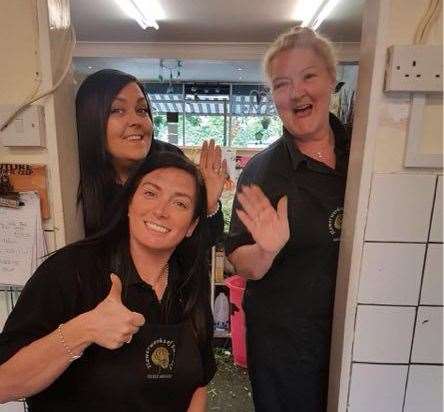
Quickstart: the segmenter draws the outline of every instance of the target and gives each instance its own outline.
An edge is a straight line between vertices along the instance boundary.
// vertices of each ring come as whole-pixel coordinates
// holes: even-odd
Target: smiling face
[[[149,116],[148,104],[144,95],[137,83],[131,82],[121,89],[113,101],[111,107],[107,123],[106,135],[107,139],[107,151],[112,157],[112,161],[116,170],[119,175],[125,174],[133,164],[145,158],[149,151],[151,144],[153,128],[152,122]]]
[[[197,219],[193,220],[196,203],[196,184],[193,176],[181,169],[170,167],[154,170],[143,177],[130,203],[128,212],[131,248],[144,249],[164,253],[172,253],[178,244],[187,236],[191,236],[197,224]]]
[[[322,58],[311,49],[307,48],[296,48],[280,52],[272,59],[270,67],[270,78],[273,98],[279,115],[286,129],[298,139],[305,141],[315,139],[329,131],[329,103],[334,84],[334,78],[328,71],[325,63]]]

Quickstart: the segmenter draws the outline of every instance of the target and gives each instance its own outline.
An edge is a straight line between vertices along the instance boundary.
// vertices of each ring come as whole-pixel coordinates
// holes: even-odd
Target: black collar
[[[130,265],[127,272],[127,283],[128,287],[141,284],[146,285],[150,287],[150,285],[145,282],[138,273],[133,261],[130,256]],[[177,265],[175,259],[171,256],[169,263],[168,284],[171,284],[176,278],[175,274],[177,273]]]
[[[345,128],[338,118],[334,114],[330,113],[329,116],[329,121],[335,140],[336,168],[336,172],[340,174],[345,174],[347,170],[349,146],[349,140]],[[319,167],[321,165],[323,170],[328,167],[304,154],[294,145],[294,137],[288,130],[284,128],[283,138],[283,142],[289,154],[292,168],[295,170],[303,163],[312,168],[322,171]]]

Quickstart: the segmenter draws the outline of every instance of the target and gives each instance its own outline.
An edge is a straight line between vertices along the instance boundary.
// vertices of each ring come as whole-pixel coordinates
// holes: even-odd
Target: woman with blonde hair
[[[244,170],[239,180],[227,245],[227,252],[238,273],[248,280],[243,304],[246,315],[248,364],[256,412],[317,412],[326,411],[331,327],[337,266],[348,158],[348,141],[343,125],[329,110],[330,99],[336,83],[336,61],[331,43],[310,29],[297,27],[279,36],[269,49],[264,58],[264,69],[278,113],[283,123],[284,129],[282,137],[252,159]]]

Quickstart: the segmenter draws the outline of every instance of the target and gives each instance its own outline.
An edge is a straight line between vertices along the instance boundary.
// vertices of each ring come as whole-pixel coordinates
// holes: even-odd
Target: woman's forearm
[[[209,231],[208,247],[214,246],[217,242],[221,240],[223,236],[224,224],[223,214],[220,208],[215,215],[211,217],[207,218]]]
[[[207,409],[207,391],[206,387],[200,387],[195,390],[189,406],[187,412],[205,412]]]
[[[259,280],[267,273],[271,266],[277,253],[266,252],[256,244],[242,246],[234,250],[228,257],[228,258],[235,268],[236,274],[240,275],[247,279],[255,280]]]
[[[53,383],[69,366],[71,362],[71,357],[61,340],[59,331],[55,330],[49,334],[35,341],[21,349],[7,361],[0,366],[0,404],[30,396],[43,390]],[[63,339],[74,355],[80,354],[90,343],[87,324],[84,320],[84,315],[80,315],[63,325]]]

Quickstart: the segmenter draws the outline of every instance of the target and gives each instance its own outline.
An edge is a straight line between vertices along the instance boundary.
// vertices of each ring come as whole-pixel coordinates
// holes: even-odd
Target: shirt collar
[[[149,286],[140,276],[137,270],[131,257],[130,258],[130,266],[127,275],[127,284],[129,287],[135,285],[141,284]],[[177,264],[175,259],[171,256],[169,263],[168,272],[168,285],[170,285],[176,278],[175,274],[177,273]]]
[[[141,278],[137,271],[130,253],[129,250],[128,239],[122,239],[119,244],[115,246],[109,256],[109,271],[119,275],[119,276],[126,287],[132,286],[136,284],[140,284],[145,283]]]
[[[296,170],[301,163],[306,161],[306,156],[302,154],[298,148],[293,144],[293,140],[294,138],[289,131],[285,128],[284,127],[283,140],[284,144],[290,156],[290,161],[293,169]]]
[[[335,139],[335,153],[337,157],[337,166],[336,171],[341,173],[343,170],[347,170],[349,146],[349,140],[347,137],[347,133],[345,128],[338,118],[334,114],[330,113],[329,116],[329,123]],[[311,160],[310,158],[302,153],[293,142],[294,136],[284,127],[283,140],[284,144],[290,156],[291,165],[295,171],[303,161],[308,164]]]

